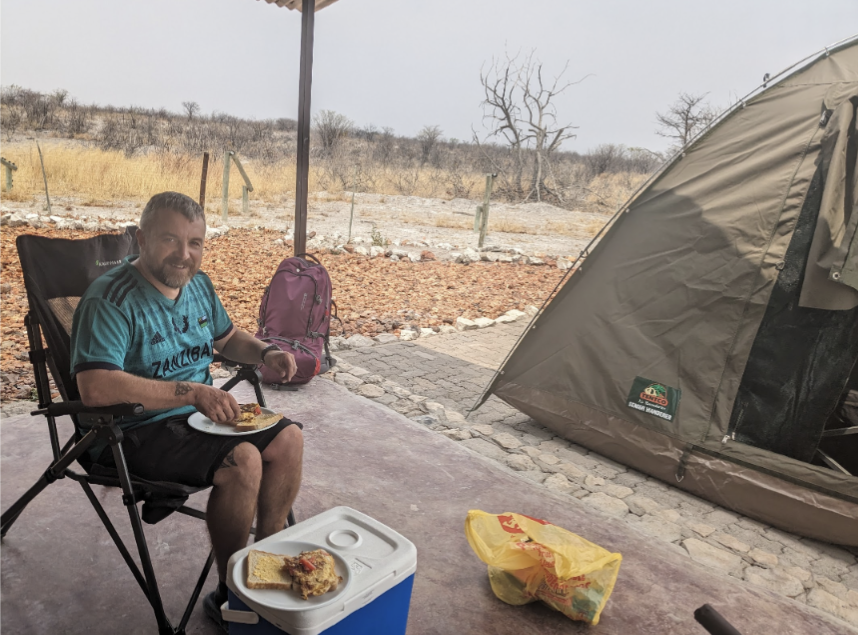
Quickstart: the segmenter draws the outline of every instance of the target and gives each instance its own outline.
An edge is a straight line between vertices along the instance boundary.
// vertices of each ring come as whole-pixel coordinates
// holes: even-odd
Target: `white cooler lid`
[[[398,584],[416,570],[416,547],[402,535],[370,517],[344,506],[331,509],[286,529],[233,554],[228,563],[226,584],[239,598],[261,617],[293,635],[317,635]],[[304,601],[298,593],[292,591],[247,589],[246,585],[247,573],[247,555],[251,549],[293,555],[316,546],[324,548],[334,556],[336,572],[344,578],[338,590]]]

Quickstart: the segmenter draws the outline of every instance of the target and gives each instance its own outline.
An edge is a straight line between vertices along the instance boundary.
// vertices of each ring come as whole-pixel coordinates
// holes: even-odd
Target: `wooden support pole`
[[[356,184],[356,175],[357,169],[356,165],[353,169],[353,185],[351,203],[350,219],[349,224],[348,237],[346,243],[347,244],[351,242],[352,229],[353,223],[355,202]]]
[[[297,255],[305,253],[306,247],[310,133],[310,114],[313,50],[315,0],[302,0],[302,25],[300,67],[297,142],[296,193],[294,241],[294,253]]]
[[[242,185],[242,214],[247,217],[249,210],[249,200],[248,193],[249,189],[248,189],[247,185]]]
[[[229,185],[230,164],[230,160],[233,153],[230,151],[225,151],[224,156],[224,168],[222,190],[222,222],[226,225],[228,218]]]
[[[483,203],[481,206],[480,223],[480,232],[478,244],[478,247],[482,247],[483,245],[487,229],[489,212],[489,206],[494,174],[486,174],[486,186]]]
[[[205,210],[205,203],[206,191],[207,175],[209,159],[209,153],[204,151],[203,159],[201,179],[199,203],[204,212]]]
[[[47,205],[47,210],[49,215],[52,213],[50,200],[49,195],[48,186],[44,164],[43,160],[43,156],[38,142],[36,142],[39,155],[44,182],[46,195]]]
[[[248,191],[252,192],[254,188],[247,174],[244,169],[242,164],[237,154],[232,152],[232,158],[238,170],[244,181]]]
[[[0,164],[5,168],[6,184],[6,191],[8,192],[12,190],[13,184],[13,178],[12,171],[18,170],[17,165],[9,161],[4,158],[0,157]]]

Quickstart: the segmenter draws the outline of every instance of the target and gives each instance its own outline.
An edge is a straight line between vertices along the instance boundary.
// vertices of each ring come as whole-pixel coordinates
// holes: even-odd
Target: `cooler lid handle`
[[[252,611],[234,610],[228,608],[228,602],[224,602],[221,608],[221,613],[224,621],[245,624],[257,624],[259,621],[259,615]]]

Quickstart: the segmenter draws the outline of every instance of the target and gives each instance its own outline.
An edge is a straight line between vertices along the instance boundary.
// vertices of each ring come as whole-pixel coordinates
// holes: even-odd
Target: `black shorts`
[[[151,423],[123,433],[122,446],[129,472],[133,475],[146,480],[174,482],[193,487],[206,487],[212,485],[215,472],[232,449],[241,443],[251,443],[262,452],[280,431],[293,424],[303,429],[300,423],[283,418],[275,425],[252,434],[236,436],[221,436],[204,433],[193,428],[187,423],[188,415],[180,415]],[[107,446],[96,462],[107,467],[115,467],[111,448]]]

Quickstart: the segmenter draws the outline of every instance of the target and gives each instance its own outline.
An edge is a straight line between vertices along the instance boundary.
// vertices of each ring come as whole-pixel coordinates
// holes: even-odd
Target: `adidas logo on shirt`
[[[150,342],[150,345],[155,345],[161,343],[165,341],[165,338],[158,332],[156,332],[154,336],[152,338]]]

